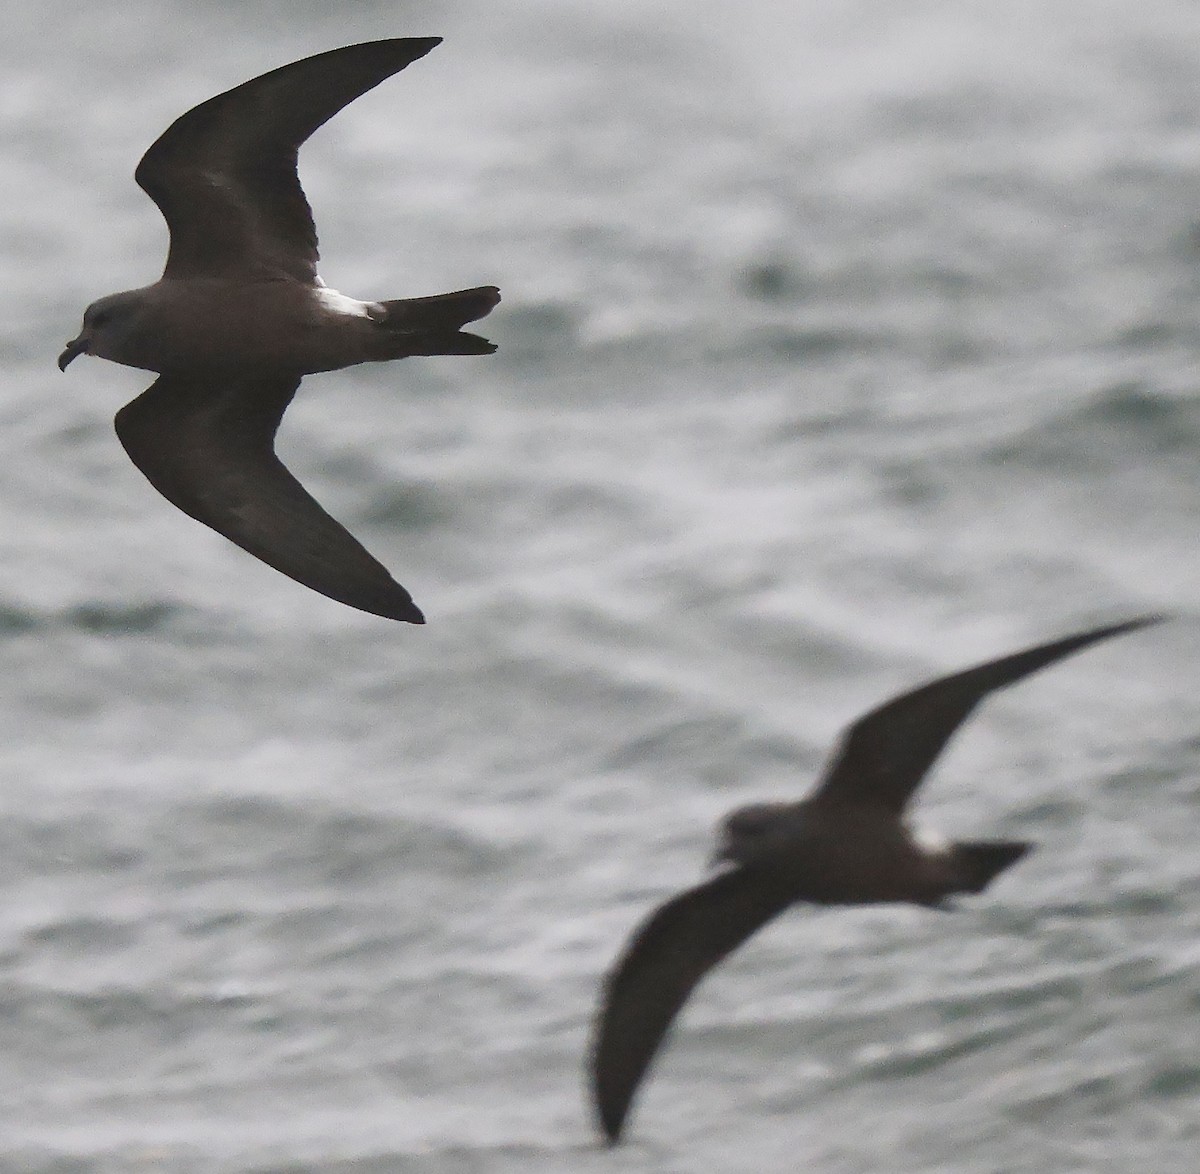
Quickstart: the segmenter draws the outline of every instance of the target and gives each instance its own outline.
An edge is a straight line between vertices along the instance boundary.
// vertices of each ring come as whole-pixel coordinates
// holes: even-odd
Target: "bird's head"
[[[760,861],[792,843],[795,835],[795,823],[796,803],[770,802],[750,805],[733,811],[719,825],[717,844],[710,862],[714,866],[728,863],[744,865]]]
[[[99,299],[87,307],[79,336],[67,343],[58,360],[58,367],[63,371],[79,354],[89,354],[119,362],[127,361],[122,357],[130,339],[140,327],[146,303],[145,292],[139,289],[112,294]]]

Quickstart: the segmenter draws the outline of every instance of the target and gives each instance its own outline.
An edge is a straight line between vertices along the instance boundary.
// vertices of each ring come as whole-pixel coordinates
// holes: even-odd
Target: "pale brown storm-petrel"
[[[631,1103],[670,1026],[695,986],[714,966],[782,911],[797,902],[838,905],[902,902],[934,907],[958,893],[978,893],[1033,846],[1022,841],[957,841],[935,848],[922,845],[905,824],[904,811],[916,789],[960,724],[987,695],[1094,643],[1162,621],[1157,615],[1094,629],[1021,651],[933,681],[884,703],[856,721],[847,731],[812,795],[803,801],[755,804],[732,812],[723,823],[715,861],[727,866],[714,877],[664,903],[637,929],[605,981],[589,1057],[592,1092],[601,1128],[610,1144],[619,1140]]]
[[[493,285],[414,299],[359,301],[325,286],[317,273],[318,250],[314,220],[297,175],[297,151],[310,135],[347,104],[435,48],[440,37],[383,40],[344,47],[283,66],[199,104],[176,120],[146,152],[134,179],[160,208],[170,231],[170,245],[164,272],[156,284],[103,297],[87,308],[79,336],[67,344],[58,361],[61,370],[82,353],[160,374],[154,385],[116,414],[116,432],[133,462],[166,499],[275,569],[334,600],[376,615],[419,624],[425,620],[406,589],[306,492],[275,455],[274,435],[305,374],[416,355],[483,355],[495,351],[493,344],[460,328],[492,311],[501,296]]]

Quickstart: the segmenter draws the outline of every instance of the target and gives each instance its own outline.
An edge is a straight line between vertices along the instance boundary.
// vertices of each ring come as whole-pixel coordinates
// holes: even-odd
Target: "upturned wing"
[[[170,229],[170,248],[163,277],[179,278],[244,276],[261,280],[285,276],[309,283],[316,282],[317,238],[312,215],[297,174],[298,149],[309,136],[347,104],[437,46],[441,38],[404,38],[362,43],[322,53],[278,68],[203,102],[178,118],[145,153],[135,172],[136,181],[159,207]]]
[[[134,464],[169,502],[280,572],[327,597],[374,615],[419,624],[425,620],[409,594],[364,547],[314,500],[274,454],[274,437],[282,416],[300,384],[299,376],[163,376],[116,415],[116,433]]]
[[[1021,651],[942,678],[893,699],[864,715],[847,730],[813,798],[819,801],[877,805],[899,815],[942,750],[963,721],[987,695],[1013,683],[1054,662],[1099,641],[1161,622],[1162,616],[1149,616],[1094,629]]]
[[[600,1125],[610,1144],[617,1143],[635,1095],[670,1026],[695,986],[711,969],[793,901],[793,890],[774,874],[737,867],[679,895],[658,908],[636,932],[605,981],[590,1052],[591,1086]]]

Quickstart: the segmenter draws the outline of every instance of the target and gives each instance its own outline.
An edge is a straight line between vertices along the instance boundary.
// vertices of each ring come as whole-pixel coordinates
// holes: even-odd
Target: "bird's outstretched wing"
[[[278,68],[203,102],[178,118],[145,153],[134,174],[137,182],[160,208],[171,232],[164,278],[239,277],[258,279],[289,277],[309,283],[316,281],[317,238],[312,215],[296,172],[299,147],[311,134],[347,104],[437,46],[441,38],[404,38],[362,43],[325,52]]]
[[[812,799],[819,801],[876,805],[899,815],[944,747],[962,722],[988,694],[1009,685],[1058,660],[1099,641],[1161,622],[1162,616],[1149,616],[1094,629],[1012,654],[942,678],[886,702],[857,720],[846,732]]]
[[[130,458],[160,493],[181,510],[215,530],[273,568],[329,598],[375,615],[420,624],[425,620],[409,594],[365,548],[306,492],[274,453],[274,437],[281,418],[299,386],[300,378],[286,373],[279,376],[163,376],[116,415],[116,431]]]
[[[591,1085],[600,1124],[609,1143],[617,1143],[634,1097],[673,1020],[698,982],[719,962],[792,902],[792,888],[770,873],[739,867],[726,872],[667,901],[637,930],[605,982],[590,1053]]]

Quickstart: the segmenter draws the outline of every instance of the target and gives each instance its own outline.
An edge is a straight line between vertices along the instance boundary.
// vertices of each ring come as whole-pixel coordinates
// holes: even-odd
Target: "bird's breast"
[[[160,282],[152,311],[132,346],[131,364],[155,370],[218,368],[275,370],[302,373],[339,369],[365,360],[365,337],[375,330],[364,303],[324,287],[314,287],[290,280],[254,281],[195,279]]]
[[[931,856],[911,837],[903,823],[884,811],[871,807],[859,808],[848,806],[807,811],[803,824],[803,834],[797,837],[793,850],[775,855],[774,866],[787,872],[798,891],[798,899],[827,904],[862,904],[926,900]]]

